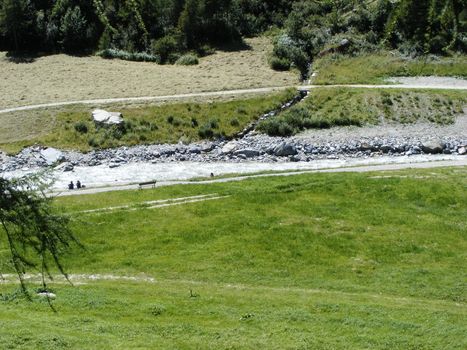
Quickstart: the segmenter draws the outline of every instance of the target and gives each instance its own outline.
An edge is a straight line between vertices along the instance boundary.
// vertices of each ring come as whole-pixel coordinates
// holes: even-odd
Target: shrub
[[[218,122],[218,120],[216,119],[210,119],[207,124],[211,129],[217,129],[219,127]]]
[[[167,120],[167,123],[172,124],[173,124],[174,120],[174,117],[172,116],[168,116],[166,120]]]
[[[231,118],[230,124],[231,126],[236,127],[240,125],[240,121],[239,123],[238,119],[234,118],[232,120]]]
[[[113,49],[107,49],[100,51],[96,54],[99,56],[106,59],[120,59],[130,61],[137,61],[152,62],[161,63],[161,57],[156,55],[152,55],[148,53],[144,52],[129,52],[121,50]]]
[[[199,129],[198,134],[201,138],[206,139],[212,138],[214,136],[214,132],[210,127],[210,125],[206,124]]]
[[[193,128],[198,126],[198,122],[196,118],[194,117],[192,117],[191,120],[191,125]]]
[[[179,65],[195,65],[199,64],[199,61],[197,56],[192,54],[185,54],[176,60],[176,64]]]
[[[86,122],[81,121],[76,123],[75,123],[74,127],[76,131],[80,133],[85,134],[88,132],[88,126]]]
[[[289,70],[291,66],[291,62],[290,61],[288,58],[280,58],[276,56],[273,56],[270,60],[270,64],[271,68],[277,71],[285,71]]]
[[[90,137],[88,140],[88,145],[94,148],[100,147],[99,146],[100,144],[98,140],[94,137]]]
[[[181,50],[181,46],[177,37],[172,35],[168,35],[164,37],[157,40],[153,41],[151,45],[151,49],[152,53],[160,57],[162,64],[168,61],[170,55],[180,51]]]

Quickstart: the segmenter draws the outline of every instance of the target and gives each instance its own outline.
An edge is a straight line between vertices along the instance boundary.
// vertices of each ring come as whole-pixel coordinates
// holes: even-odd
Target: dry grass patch
[[[96,56],[84,57],[76,57],[64,55],[54,55],[37,58],[33,63],[14,63],[7,60],[5,53],[0,53],[0,109],[36,104],[89,99],[168,95],[220,90],[295,85],[298,81],[298,74],[289,72],[276,72],[269,68],[266,55],[273,49],[268,38],[245,39],[251,49],[232,52],[219,51],[212,55],[201,59],[198,66],[158,65],[153,63],[106,60]]]

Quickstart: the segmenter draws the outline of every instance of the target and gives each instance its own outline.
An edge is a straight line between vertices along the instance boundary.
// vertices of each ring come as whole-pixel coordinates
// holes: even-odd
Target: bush
[[[290,69],[292,64],[297,67],[300,72],[301,72],[302,78],[306,78],[308,74],[310,59],[303,47],[302,47],[289,36],[286,34],[282,34],[276,38],[274,43],[273,56],[270,61],[271,67],[276,70],[282,71]]]
[[[152,55],[144,52],[140,53],[136,52],[138,53],[129,52],[121,50],[113,49],[107,49],[100,51],[96,54],[99,56],[106,59],[120,59],[130,61],[137,61],[152,62],[161,63],[161,57],[156,55]]]
[[[230,125],[234,127],[238,127],[240,125],[240,121],[239,123],[238,119],[234,118],[232,120],[231,118]]]
[[[270,60],[270,64],[271,68],[277,71],[287,71],[290,69],[291,65],[291,63],[289,59],[287,58],[280,58],[276,56],[273,56]]]
[[[192,54],[186,54],[177,59],[175,63],[178,65],[195,65],[199,64],[199,61],[197,56]]]
[[[214,132],[210,127],[210,126],[206,124],[201,127],[198,132],[199,137],[205,139],[209,139],[213,137],[214,136]]]
[[[212,129],[217,129],[219,125],[218,124],[218,120],[216,119],[210,119],[207,123],[206,125],[210,127]]]
[[[76,123],[75,123],[74,127],[76,131],[80,133],[85,134],[88,132],[88,126],[86,122],[81,121]]]
[[[168,35],[160,39],[153,41],[151,45],[151,49],[152,53],[160,57],[162,64],[168,61],[171,54],[177,53],[177,52],[181,51],[181,47],[179,39],[173,35]]]
[[[95,137],[90,137],[88,140],[88,145],[94,148],[95,148],[99,147],[100,143]]]

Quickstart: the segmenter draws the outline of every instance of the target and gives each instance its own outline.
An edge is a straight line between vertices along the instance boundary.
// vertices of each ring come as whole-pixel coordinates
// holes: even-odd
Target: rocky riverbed
[[[462,156],[467,154],[467,114],[466,112],[451,125],[438,125],[426,122],[406,125],[396,124],[384,124],[375,126],[355,127],[338,127],[321,130],[309,130],[293,137],[271,137],[258,133],[254,130],[256,123],[249,126],[242,131],[234,141],[220,140],[188,144],[143,145],[103,150],[97,150],[86,153],[45,148],[37,146],[26,148],[14,157],[0,153],[0,172],[31,171],[52,166],[56,171],[71,172],[76,167],[101,167],[116,168],[126,164],[140,163],[161,164],[178,162],[203,163],[227,163],[231,164],[248,162],[263,163],[307,162],[325,160],[366,159],[370,158],[441,154]],[[293,99],[282,106],[280,110],[286,109],[306,98],[306,92],[302,92]],[[273,117],[279,110],[264,114],[259,120]]]
[[[380,134],[370,127],[364,128],[341,128],[333,130],[309,132],[291,138],[271,137],[261,134],[251,133],[239,140],[206,142],[187,145],[181,144],[143,145],[132,147],[122,147],[114,149],[92,151],[86,154],[74,151],[62,151],[51,148],[31,147],[25,149],[15,156],[0,155],[0,170],[6,172],[41,168],[52,166],[65,172],[72,171],[77,165],[90,167],[103,165],[113,168],[130,163],[149,163],[192,162],[208,163],[221,162],[237,163],[254,161],[263,163],[286,162],[309,162],[326,159],[371,158],[384,156],[394,157],[427,154],[442,154],[463,155],[467,154],[467,129],[460,129],[458,135],[449,133],[441,134],[439,126],[434,130],[422,129],[423,133],[412,133],[414,126],[400,126],[393,129],[394,133]],[[439,131],[434,133],[429,131]]]

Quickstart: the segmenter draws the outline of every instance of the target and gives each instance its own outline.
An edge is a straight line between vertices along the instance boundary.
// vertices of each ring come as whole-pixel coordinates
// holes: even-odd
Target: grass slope
[[[319,58],[313,62],[313,70],[318,72],[317,76],[313,79],[313,84],[322,84],[326,85],[339,84],[384,84],[386,79],[390,77],[405,76],[447,76],[467,78],[467,59],[465,55],[434,59],[427,58],[411,59],[403,58],[398,55],[383,51],[383,52],[375,54],[364,54],[354,57],[350,57],[343,55],[332,55]]]
[[[76,217],[74,229],[88,251],[76,251],[66,259],[69,272],[154,276],[157,282],[102,281],[71,287],[56,283],[51,285],[58,297],[55,303],[58,313],[53,315],[44,301],[27,302],[14,297],[14,285],[0,285],[3,302],[0,335],[5,346],[11,348],[90,348],[101,347],[124,348],[203,348],[242,349],[246,348],[383,349],[463,349],[467,345],[465,339],[466,296],[464,267],[466,259],[467,168],[414,170],[378,174],[317,174],[278,178],[252,179],[238,183],[185,185],[144,191],[132,191],[59,199],[58,205]],[[88,214],[76,214],[79,210],[143,202],[147,200],[188,196],[205,193],[216,193],[230,197],[219,200],[165,208]]]
[[[292,135],[304,129],[317,128],[328,128],[333,126],[352,125],[377,124],[381,122],[412,123],[419,121],[431,122],[441,124],[449,124],[454,122],[455,117],[463,113],[463,109],[467,103],[467,94],[462,91],[443,91],[376,89],[329,88],[320,88],[312,91],[309,97],[305,102],[295,106],[274,118],[266,120],[259,125],[260,130],[271,135]]]
[[[262,37],[245,40],[250,49],[238,51],[219,51],[200,60],[200,64],[195,66],[165,65],[141,62],[131,62],[119,60],[107,60],[96,56],[84,57],[74,57],[61,54],[41,57],[30,63],[16,63],[8,61],[4,53],[0,53],[0,109],[44,103],[109,98],[145,96],[160,96],[198,92],[274,86],[292,86],[298,83],[298,75],[293,72],[274,72],[267,64],[268,55],[272,50],[271,39]]]
[[[103,148],[150,143],[176,143],[180,141],[189,142],[223,136],[228,138],[233,136],[263,114],[279,107],[285,102],[293,98],[297,92],[291,89],[281,92],[253,97],[237,97],[233,100],[204,102],[167,103],[161,105],[125,106],[116,108],[106,107],[107,110],[117,110],[123,113],[126,127],[98,128],[91,120],[89,107],[77,106],[41,111],[15,113],[18,117],[0,114],[0,149],[13,153],[20,151],[23,147],[35,144],[39,144],[67,149],[75,149],[83,151],[88,151],[94,148]]]

